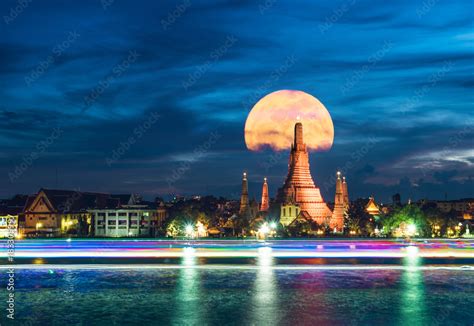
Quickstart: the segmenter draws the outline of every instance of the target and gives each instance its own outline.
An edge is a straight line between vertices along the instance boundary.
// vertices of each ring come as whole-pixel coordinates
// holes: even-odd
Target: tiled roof
[[[101,193],[83,192],[71,190],[40,189],[40,192],[43,191],[48,199],[56,210],[60,212],[74,212],[85,211],[89,209],[101,207],[105,207],[108,203],[110,196],[109,194]]]

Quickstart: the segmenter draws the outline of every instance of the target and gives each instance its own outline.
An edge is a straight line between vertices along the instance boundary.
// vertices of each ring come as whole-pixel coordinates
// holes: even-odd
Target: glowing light
[[[71,238],[69,238],[65,240],[67,241],[65,242],[71,242],[72,241]]]
[[[186,256],[193,255],[195,254],[196,250],[195,248],[191,247],[186,247],[182,249],[184,250],[183,251]]]
[[[277,228],[277,226],[276,222],[271,222],[270,224],[270,228],[275,229]]]
[[[196,264],[196,257],[195,252],[196,254],[196,249],[192,247],[187,247],[183,248],[183,257],[182,264],[187,267],[194,267]]]
[[[266,223],[262,225],[259,230],[260,233],[267,234],[271,231],[270,230],[267,224]]]
[[[302,91],[290,90],[280,90],[267,95],[258,101],[252,109],[247,118],[245,126],[245,141],[248,149],[256,151],[268,146],[275,150],[284,150],[289,148],[293,140],[294,127],[295,123],[295,116],[299,116],[304,125],[305,135],[305,142],[309,150],[328,150],[332,147],[334,136],[334,129],[332,120],[328,111],[321,102],[314,97]]]
[[[185,226],[185,232],[188,237],[189,237],[193,236],[194,230],[194,229],[193,225],[189,224]]]
[[[272,254],[272,248],[270,247],[262,247],[258,248],[258,251],[259,255],[267,256]]]
[[[271,256],[277,258],[403,258],[412,259],[409,257],[430,258],[467,258],[474,259],[474,243],[469,240],[428,240],[424,242],[407,245],[403,241],[389,240],[354,241],[350,240],[310,240],[284,241],[274,240],[262,247],[260,241],[238,241],[228,240],[196,241],[191,248],[188,241],[146,240],[91,240],[75,239],[69,243],[64,240],[56,240],[42,239],[36,240],[18,241],[15,246],[15,257],[37,259],[60,258],[158,258],[178,258],[190,256],[215,258],[250,257],[259,257],[263,254],[271,252]],[[7,251],[6,240],[0,240],[0,258],[7,258]],[[352,249],[351,245],[357,247]]]
[[[207,235],[207,229],[199,220],[196,224],[197,230],[197,236],[200,237],[206,237]]]
[[[407,247],[406,246],[406,251],[408,256],[414,257],[414,256],[416,257],[417,256],[419,251],[418,247],[412,245]]]
[[[417,229],[415,224],[409,224],[407,227],[407,231],[409,235],[415,235]]]

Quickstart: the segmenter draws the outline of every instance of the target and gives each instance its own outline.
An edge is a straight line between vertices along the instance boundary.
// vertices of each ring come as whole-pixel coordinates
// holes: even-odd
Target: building
[[[370,199],[369,200],[367,204],[365,210],[366,208],[367,213],[368,213],[373,216],[378,215],[380,214],[380,210],[377,204],[376,204],[373,196],[372,196],[368,198]]]
[[[342,188],[343,192],[343,201],[345,210],[347,210],[349,207],[350,203],[346,178],[347,177],[343,176]]]
[[[23,195],[17,195],[9,199],[0,201],[0,238],[6,238],[12,236],[21,237],[21,233],[19,231],[19,221],[24,219],[23,212],[29,196]]]
[[[153,237],[156,235],[157,229],[161,226],[163,221],[159,216],[157,209],[152,208],[147,205],[135,205],[134,207],[128,206],[119,207],[112,209],[94,209],[89,211],[93,215],[94,225],[94,236],[99,237]]]
[[[48,236],[73,235],[86,236],[91,234],[91,215],[87,210],[107,205],[110,195],[102,193],[83,192],[70,190],[62,190],[42,189],[26,204],[24,215],[25,215],[24,230],[26,235],[41,235]]]
[[[443,212],[446,213],[453,211],[461,213],[469,212],[474,210],[474,199],[472,198],[466,198],[466,199],[439,201],[435,201],[437,208]]]
[[[265,176],[264,181],[262,188],[262,196],[261,200],[260,211],[265,212],[269,210],[269,197],[268,188],[267,179]]]
[[[286,206],[290,203],[297,205],[301,211],[305,211],[310,217],[320,225],[329,225],[331,228],[342,229],[342,222],[332,219],[332,213],[321,196],[320,189],[315,185],[310,172],[309,158],[307,149],[303,139],[303,124],[299,122],[295,124],[294,133],[294,142],[291,146],[291,150],[288,167],[288,173],[283,187],[278,190],[277,201],[282,207]]]
[[[142,201],[139,196],[132,194],[120,194],[114,195],[102,193],[97,193],[66,190],[40,189],[39,193],[30,198],[25,206],[23,228],[26,236],[95,236],[136,236],[153,235],[156,229],[166,217],[167,211],[163,203],[157,204]],[[107,228],[101,228],[103,220]],[[135,223],[138,227],[135,233]],[[125,234],[123,228],[127,230]]]
[[[242,182],[242,186],[240,203],[239,214],[243,216],[249,214],[250,207],[249,205],[248,186],[247,175],[245,171],[243,174]]]
[[[296,220],[300,213],[300,210],[299,206],[293,203],[289,203],[281,205],[280,214],[280,222],[283,226],[287,226],[291,224]]]
[[[125,194],[117,195],[111,194],[107,207],[88,210],[92,214],[93,226],[93,234],[97,237],[153,237],[157,235],[157,231],[162,225],[167,216],[167,209],[163,202],[153,202],[143,201],[137,194]]]
[[[334,208],[332,214],[332,220],[334,224],[340,227],[339,231],[343,228],[340,226],[344,224],[344,215],[348,205],[346,202],[344,190],[343,182],[341,178],[341,174],[338,170],[337,174],[335,195]]]

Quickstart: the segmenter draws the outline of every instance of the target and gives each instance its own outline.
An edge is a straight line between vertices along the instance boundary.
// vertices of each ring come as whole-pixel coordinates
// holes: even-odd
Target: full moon
[[[316,98],[304,92],[295,90],[281,90],[269,94],[258,101],[254,106],[248,116],[245,125],[245,139],[246,145],[249,150],[256,151],[269,147],[277,151],[289,149],[293,140],[294,127],[295,123],[300,122],[303,124],[304,136],[304,140],[309,150],[320,151],[324,151],[328,150],[332,147],[334,136],[334,129],[332,120],[330,114],[323,104]]]

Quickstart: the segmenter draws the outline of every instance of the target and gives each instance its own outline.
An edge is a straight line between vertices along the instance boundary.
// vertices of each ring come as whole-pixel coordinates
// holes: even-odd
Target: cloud
[[[299,89],[316,97],[326,106],[334,122],[334,144],[331,151],[311,155],[313,173],[320,184],[347,162],[354,162],[347,174],[354,196],[366,195],[369,190],[388,196],[397,187],[412,191],[400,179],[407,177],[429,196],[439,194],[443,186],[455,195],[470,195],[468,179],[474,173],[470,137],[457,138],[472,110],[473,60],[471,29],[472,1],[454,3],[438,2],[421,18],[416,15],[421,3],[402,1],[386,6],[374,6],[370,1],[357,1],[322,35],[317,27],[348,1],[300,2],[292,3],[276,2],[261,12],[258,2],[242,1],[193,2],[165,31],[160,21],[176,8],[177,3],[142,1],[134,3],[116,1],[105,11],[98,0],[64,5],[58,0],[50,0],[28,7],[13,23],[0,26],[0,180],[5,181],[10,170],[59,124],[66,131],[31,168],[29,173],[15,184],[0,182],[0,195],[5,196],[18,192],[35,192],[40,186],[50,186],[58,166],[64,187],[106,191],[133,191],[150,194],[167,189],[166,178],[173,169],[173,158],[184,158],[217,130],[222,136],[207,157],[198,161],[176,186],[183,193],[219,192],[215,195],[238,192],[241,171],[245,169],[256,178],[268,175],[273,193],[286,175],[287,155],[273,157],[271,152],[250,153],[246,150],[243,131],[247,114],[260,96],[281,89]],[[157,112],[161,119],[111,167],[105,166],[104,159],[124,142],[151,112]],[[81,114],[85,97],[123,61],[129,51],[137,51],[141,56],[105,89],[89,109]],[[52,53],[52,49],[75,29],[81,36],[29,87],[24,78]],[[348,94],[341,94],[341,86],[367,63],[371,57],[387,41],[393,42],[393,48],[364,75]],[[183,82],[209,61],[230,35],[238,40],[190,87],[184,90]],[[400,109],[424,87],[445,62],[452,62],[454,67],[405,112]],[[295,64],[277,78],[273,77],[289,56],[296,57]],[[372,139],[377,143],[356,163],[352,157]],[[0,12],[8,12],[13,2],[5,1],[0,4]],[[331,200],[334,191],[328,188],[324,195]],[[424,183],[417,180],[423,176],[423,165],[427,170]],[[458,139],[454,149],[449,142]],[[452,177],[447,171],[458,171]]]

